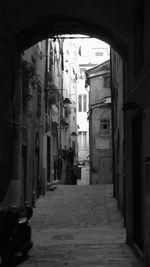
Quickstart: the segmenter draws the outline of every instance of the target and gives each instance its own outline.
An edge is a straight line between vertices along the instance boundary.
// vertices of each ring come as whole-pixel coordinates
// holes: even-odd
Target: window
[[[41,115],[41,88],[39,84],[37,86],[37,116],[40,117]]]
[[[109,88],[110,86],[110,77],[106,76],[104,78],[104,87],[105,87]]]
[[[83,95],[79,95],[78,102],[78,111],[81,112],[87,112],[87,95],[85,94]]]
[[[87,147],[87,132],[85,131],[83,131],[83,149],[85,150]]]
[[[100,131],[101,135],[106,135],[110,134],[110,120],[108,119],[101,119],[100,122]]]
[[[87,95],[83,95],[83,112],[86,112],[87,110]]]
[[[72,141],[72,148],[74,152],[75,150],[75,141]]]
[[[103,56],[105,54],[102,52],[95,52],[95,56]]]
[[[82,132],[80,130],[78,133],[78,146],[80,150],[82,147]]]
[[[87,150],[87,131],[79,131],[78,134],[78,144],[79,150]]]
[[[78,106],[78,111],[81,112],[82,112],[82,95],[79,95]]]

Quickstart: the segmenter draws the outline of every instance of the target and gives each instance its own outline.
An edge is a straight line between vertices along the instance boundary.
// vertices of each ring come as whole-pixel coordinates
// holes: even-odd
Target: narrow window
[[[106,135],[110,134],[110,120],[108,119],[101,119],[100,122],[100,131],[101,135]]]
[[[104,87],[109,88],[110,86],[110,77],[106,76],[105,78],[104,76]]]
[[[85,131],[83,131],[83,148],[84,150],[87,149],[87,132]]]
[[[87,95],[83,95],[83,112],[86,112],[87,110]]]
[[[78,111],[81,112],[82,112],[82,95],[79,95],[78,104]]]
[[[80,130],[78,133],[78,146],[80,150],[82,147],[82,132]]]
[[[40,117],[41,115],[41,88],[39,84],[37,86],[37,116]]]

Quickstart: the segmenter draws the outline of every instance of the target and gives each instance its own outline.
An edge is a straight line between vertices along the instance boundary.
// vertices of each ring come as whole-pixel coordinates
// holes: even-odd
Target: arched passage
[[[144,118],[142,120],[142,129],[145,136],[143,146],[143,160],[142,164],[149,163],[150,146],[149,141],[149,108],[150,104],[149,97],[149,65],[150,53],[149,46],[150,42],[149,33],[149,11],[150,7],[149,3],[145,1],[117,1],[115,5],[112,1],[108,1],[106,6],[105,1],[97,1],[88,3],[78,1],[74,2],[67,1],[62,3],[53,3],[52,7],[49,1],[36,3],[36,1],[29,2],[25,1],[21,2],[16,0],[10,3],[4,2],[0,12],[0,32],[1,36],[0,41],[0,49],[1,87],[2,87],[0,100],[1,132],[0,136],[1,142],[1,150],[0,159],[1,163],[2,187],[3,181],[7,181],[6,187],[11,179],[17,180],[20,172],[18,165],[18,161],[20,153],[20,141],[19,127],[21,119],[20,116],[20,93],[19,64],[18,66],[20,52],[47,36],[63,33],[82,33],[103,39],[118,51],[124,58],[128,59],[126,67],[128,74],[126,82],[125,95],[126,104],[124,108],[126,128],[125,134],[127,159],[126,160],[126,165],[127,186],[128,190],[126,194],[127,205],[128,242],[132,243],[132,234],[133,230],[132,219],[132,191],[132,160],[131,156],[132,146],[131,138],[132,134],[131,127],[133,118],[140,109]],[[149,210],[150,197],[148,168],[147,167],[143,175],[144,187],[144,215],[144,236],[149,236],[149,223],[150,219]],[[144,240],[145,261],[148,267],[150,260],[149,256],[150,238]],[[140,8],[142,3],[145,2],[145,9]],[[9,199],[13,202],[13,197],[9,195]],[[136,66],[136,56],[138,59],[138,66]],[[12,169],[14,173],[12,178]],[[9,145],[9,149],[5,148]],[[16,187],[13,186],[12,191]],[[77,13],[77,7],[79,12]]]
[[[125,58],[127,57],[127,43],[122,40],[111,31],[111,29],[105,27],[85,20],[75,18],[70,16],[58,15],[52,15],[43,19],[36,24],[20,32],[17,37],[17,48],[20,52],[28,48],[39,41],[40,41],[47,38],[48,37],[52,37],[56,35],[67,34],[86,34],[92,37],[100,39],[107,43],[108,43]]]
[[[128,56],[128,44],[118,36],[113,31],[109,26],[107,27],[98,23],[92,22],[87,19],[76,18],[71,16],[57,15],[52,15],[44,18],[34,23],[28,27],[25,27],[25,29],[21,29],[16,35],[15,44],[18,54],[17,62],[16,67],[13,71],[15,87],[12,93],[10,81],[10,93],[12,94],[12,98],[10,101],[11,105],[10,106],[9,121],[7,126],[8,136],[10,133],[11,137],[13,131],[12,146],[15,161],[12,162],[12,157],[9,157],[5,163],[7,167],[7,163],[11,164],[14,169],[12,172],[13,174],[7,182],[3,195],[2,205],[8,201],[18,205],[22,199],[20,190],[22,186],[20,176],[20,169],[21,161],[20,157],[21,149],[20,151],[21,135],[20,128],[22,120],[21,105],[17,103],[22,100],[21,99],[20,89],[21,85],[19,71],[20,73],[19,57],[20,53],[26,49],[30,47],[39,41],[56,35],[72,33],[79,34],[86,34],[92,37],[98,38],[108,43],[122,55],[125,60]],[[36,161],[39,162],[39,150],[37,155],[36,153]],[[7,174],[4,170],[3,182]],[[19,106],[19,111],[16,117],[17,109]],[[13,127],[10,127],[10,122],[12,123]],[[14,68],[14,62],[11,67]],[[40,176],[37,173],[36,176]],[[14,199],[13,198],[14,195],[16,195]],[[18,83],[15,82],[18,80]],[[6,101],[8,100],[6,97]]]
[[[0,12],[0,27],[1,37],[13,44],[16,45],[16,38],[20,33],[32,28],[39,29],[39,34],[43,35],[44,29],[42,31],[42,25],[45,27],[49,25],[53,33],[64,30],[63,20],[67,22],[65,27],[68,32],[71,27],[71,32],[79,30],[86,33],[86,29],[90,26],[93,33],[92,24],[95,28],[99,27],[102,29],[102,33],[96,30],[97,34],[101,34],[101,37],[107,38],[107,30],[117,39],[128,43],[131,37],[133,29],[132,25],[133,21],[132,19],[134,10],[136,7],[135,1],[123,1],[121,4],[119,0],[115,0],[115,4],[110,0],[106,2],[103,0],[100,3],[98,0],[94,0],[94,2],[90,2],[82,1],[77,0],[76,2],[72,1],[65,0],[64,2],[54,2],[52,3],[47,0],[43,1],[37,1],[33,0],[32,2],[26,1],[22,1],[21,3],[17,0],[12,3],[3,2],[3,6]],[[57,21],[59,21],[63,24],[59,24],[59,30],[56,24]],[[68,22],[72,22],[71,21],[75,21],[69,25]],[[55,22],[56,28],[53,27]],[[78,23],[78,27],[74,25]]]
[[[70,16],[60,15],[53,15],[45,16],[39,20],[34,19],[34,23],[30,23],[31,25],[27,28],[28,22],[26,17],[23,18],[26,19],[26,24],[24,25],[24,29],[20,29],[19,26],[20,25],[16,26],[17,32],[15,37],[12,42],[11,40],[7,41],[3,38],[0,40],[2,41],[0,47],[3,51],[2,60],[2,65],[5,60],[6,69],[9,68],[10,77],[3,76],[3,81],[6,94],[2,93],[3,97],[1,99],[2,104],[1,107],[1,114],[3,114],[3,118],[8,116],[8,126],[5,118],[5,127],[9,129],[7,129],[9,136],[9,130],[11,133],[12,139],[13,137],[12,131],[15,131],[15,142],[18,143],[14,145],[14,140],[11,144],[14,154],[15,152],[14,159],[8,157],[8,163],[6,163],[3,172],[3,178],[5,181],[5,175],[8,176],[8,171],[6,171],[7,166],[11,164],[15,171],[15,180],[17,180],[20,175],[20,171],[18,165],[16,161],[20,154],[20,144],[21,137],[19,133],[20,131],[19,126],[21,123],[21,101],[19,100],[21,96],[20,87],[20,53],[26,49],[30,47],[39,41],[49,37],[53,37],[56,35],[72,33],[79,34],[87,34],[91,37],[99,38],[108,43],[115,49],[126,59],[128,54],[127,43],[120,39],[120,37],[115,34],[109,26],[100,25],[87,19],[83,19]],[[14,176],[9,175],[10,179],[6,179],[7,181],[3,195],[3,198],[7,190],[7,188],[10,184],[9,180],[14,180]],[[5,103],[10,101],[9,109],[6,110],[6,107]],[[33,18],[36,14],[36,9],[33,14]],[[20,195],[18,195],[18,200],[19,202]],[[39,10],[37,8],[37,15]],[[16,135],[17,131],[19,136]],[[8,93],[8,87],[10,91]],[[9,190],[13,192],[13,189]],[[9,197],[7,195],[6,199]]]

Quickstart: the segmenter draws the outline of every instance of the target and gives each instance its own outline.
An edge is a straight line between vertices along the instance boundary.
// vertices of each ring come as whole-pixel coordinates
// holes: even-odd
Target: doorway
[[[27,147],[28,146],[24,145],[22,147],[22,173],[23,189],[23,197],[25,202],[27,199],[27,189],[26,191],[27,183],[27,177],[26,172],[27,174],[27,168],[26,170],[27,166]]]
[[[47,182],[50,182],[50,138],[51,137],[47,136]]]
[[[133,119],[132,128],[132,149],[133,169],[133,242],[139,247],[142,252],[143,250],[143,146],[142,125],[142,115],[141,113]]]

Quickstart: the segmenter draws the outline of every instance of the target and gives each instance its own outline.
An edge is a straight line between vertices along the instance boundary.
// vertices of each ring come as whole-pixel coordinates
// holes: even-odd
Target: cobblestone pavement
[[[31,222],[33,231],[33,239],[34,245],[29,254],[28,260],[18,265],[22,267],[62,267],[64,266],[75,267],[137,267],[142,266],[137,260],[130,249],[125,243],[125,230],[123,226],[123,221],[117,209],[117,205],[115,200],[112,196],[112,185],[97,185],[85,186],[57,185],[57,190],[48,192],[46,196],[40,198],[37,203],[37,206],[34,210],[34,215]]]

